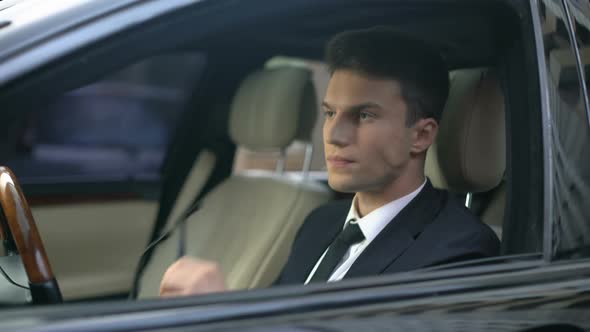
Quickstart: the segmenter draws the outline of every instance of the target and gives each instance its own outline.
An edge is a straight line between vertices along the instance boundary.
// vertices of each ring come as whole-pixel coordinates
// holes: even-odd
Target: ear
[[[418,120],[413,126],[413,140],[411,148],[411,153],[418,154],[425,153],[428,148],[435,142],[437,136],[438,130],[438,125],[437,121],[432,118],[424,118]]]

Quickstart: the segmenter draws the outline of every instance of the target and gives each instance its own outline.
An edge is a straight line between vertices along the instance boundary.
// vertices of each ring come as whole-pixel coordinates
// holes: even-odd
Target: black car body
[[[11,167],[22,183],[67,302],[94,301],[50,306],[8,308],[0,314],[0,329],[42,331],[217,330],[236,329],[300,331],[314,330],[473,330],[516,331],[535,328],[560,331],[589,329],[590,283],[590,205],[586,203],[590,190],[590,70],[590,4],[583,0],[474,0],[266,1],[204,1],[176,0],[65,1],[60,4],[5,0],[0,2],[0,109],[4,122],[0,146],[1,162]],[[321,62],[325,42],[338,31],[386,24],[427,40],[446,57],[451,70],[482,67],[494,68],[502,84],[506,110],[506,168],[503,179],[507,198],[501,217],[502,253],[500,257],[448,265],[392,275],[344,281],[327,285],[291,286],[169,300],[121,301],[130,291],[137,260],[169,214],[197,155],[214,140],[220,163],[203,190],[208,191],[230,175],[237,149],[221,129],[209,124],[222,122],[237,86],[244,77],[278,55]],[[471,193],[474,199],[486,201],[487,193]],[[113,126],[123,120],[128,126]]]

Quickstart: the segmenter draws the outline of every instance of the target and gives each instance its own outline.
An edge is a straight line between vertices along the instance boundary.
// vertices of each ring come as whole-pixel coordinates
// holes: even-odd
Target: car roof
[[[155,0],[151,1],[131,0],[106,1],[100,0],[58,0],[54,1],[34,0],[16,0],[11,2],[0,11],[0,68],[0,81],[7,80],[21,74],[29,68],[53,58],[57,58],[68,50],[77,49],[93,42],[114,32],[150,19],[154,17],[200,1],[202,0]],[[67,45],[62,44],[58,45],[58,39],[69,35]],[[36,53],[22,59],[18,59],[22,54]]]
[[[73,26],[100,16],[125,6],[138,2],[137,0],[102,1],[90,0],[63,0],[53,1],[31,0],[14,0],[2,5],[0,12],[0,34],[0,56],[21,45],[30,43],[34,40],[39,40],[63,31]]]
[[[4,20],[8,20],[15,23],[21,23],[29,21],[33,21],[40,22],[53,20],[55,16],[72,19],[83,12],[85,16],[92,15],[97,15],[107,10],[124,6],[136,2],[140,0],[126,0],[110,1],[88,0],[55,0],[50,2],[41,0],[2,0],[0,3],[0,19]]]
[[[19,3],[25,2],[25,0],[0,0],[0,11],[1,11],[8,8],[13,6]]]

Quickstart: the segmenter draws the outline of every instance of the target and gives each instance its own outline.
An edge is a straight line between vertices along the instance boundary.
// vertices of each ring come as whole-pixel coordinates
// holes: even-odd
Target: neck
[[[356,208],[361,218],[378,208],[388,203],[398,199],[411,193],[420,187],[424,183],[425,177],[422,171],[421,173],[412,176],[402,177],[396,179],[390,183],[390,185],[380,190],[357,192],[356,195]]]

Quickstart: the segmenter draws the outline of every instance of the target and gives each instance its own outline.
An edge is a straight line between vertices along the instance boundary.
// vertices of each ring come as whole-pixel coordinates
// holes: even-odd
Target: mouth
[[[330,156],[326,158],[326,160],[328,165],[334,167],[345,167],[350,165],[354,163],[354,160],[349,159],[337,156]]]

